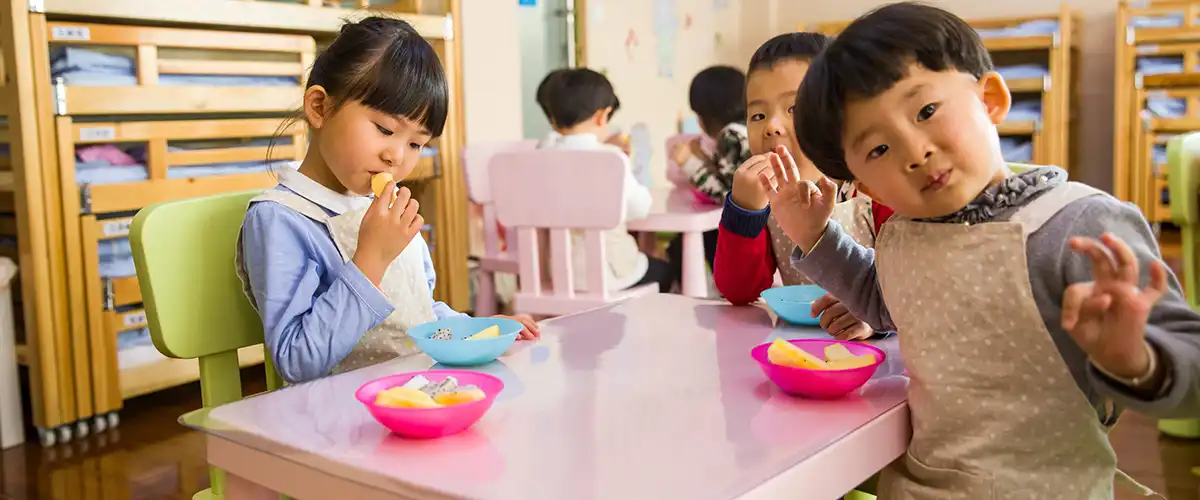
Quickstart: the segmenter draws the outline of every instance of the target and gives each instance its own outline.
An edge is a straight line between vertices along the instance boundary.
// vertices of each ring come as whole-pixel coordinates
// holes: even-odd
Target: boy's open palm
[[[418,214],[419,203],[413,198],[409,189],[405,187],[396,190],[394,181],[389,183],[383,192],[388,194],[377,196],[368,209],[361,223],[354,263],[377,285],[386,269],[409,244],[424,224],[422,216]]]
[[[1088,238],[1073,238],[1069,243],[1073,251],[1086,255],[1091,260],[1095,281],[1072,284],[1065,290],[1063,298],[1062,325],[1095,363],[1116,376],[1136,378],[1144,375],[1149,366],[1149,359],[1145,347],[1145,327],[1153,304],[1163,296],[1167,287],[1167,275],[1162,263],[1154,260],[1150,265],[1150,283],[1144,288],[1139,287],[1139,268],[1136,256],[1127,244],[1113,235],[1105,233],[1099,240]]]
[[[772,169],[772,175],[761,174],[759,178],[761,186],[767,193],[774,217],[787,236],[805,252],[810,251],[824,231],[836,203],[837,186],[827,178],[823,177],[816,183],[801,179],[796,163],[786,148],[780,146],[767,155]]]

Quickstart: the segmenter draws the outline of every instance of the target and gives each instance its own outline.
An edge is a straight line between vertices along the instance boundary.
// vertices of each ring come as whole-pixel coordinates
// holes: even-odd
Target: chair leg
[[[476,291],[474,316],[479,317],[488,317],[496,314],[496,298],[494,278],[494,274],[490,271],[480,269],[478,273],[478,286]]]

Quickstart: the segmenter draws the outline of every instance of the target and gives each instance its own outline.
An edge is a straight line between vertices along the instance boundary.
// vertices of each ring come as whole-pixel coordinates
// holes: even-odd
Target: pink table
[[[654,192],[654,205],[649,216],[643,219],[627,221],[627,230],[646,233],[661,232],[675,232],[683,234],[682,269],[682,293],[687,296],[703,298],[708,296],[703,239],[702,233],[719,228],[722,209],[721,205],[704,205],[696,202],[694,196],[690,191],[682,189],[661,189]]]
[[[431,368],[432,361],[420,355],[288,388],[182,417],[181,423],[208,433],[208,462],[227,471],[226,499],[271,498],[275,491],[299,499],[354,498],[624,499],[837,498],[902,454],[910,435],[904,378],[894,339],[879,343],[891,358],[859,393],[836,401],[801,400],[783,395],[766,380],[748,353],[753,346],[776,337],[823,336],[818,330],[773,327],[765,311],[672,295],[650,295],[544,323],[542,341],[517,345],[499,361],[478,369],[504,378],[507,386],[490,412],[476,426],[459,435],[433,441],[412,441],[389,435],[352,397],[363,382],[394,373]]]

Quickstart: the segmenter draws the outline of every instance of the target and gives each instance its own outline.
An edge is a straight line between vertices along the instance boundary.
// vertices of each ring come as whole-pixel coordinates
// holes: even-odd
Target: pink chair
[[[713,205],[717,204],[702,192],[693,188],[689,177],[681,170],[680,165],[675,162],[674,157],[675,149],[681,144],[685,144],[697,138],[701,138],[701,149],[707,152],[713,151],[716,147],[712,138],[702,134],[680,134],[669,137],[666,142],[667,162],[667,177],[676,187],[689,190],[697,202],[706,205]]]
[[[519,289],[514,301],[514,309],[521,313],[552,316],[570,314],[628,298],[657,292],[657,284],[650,284],[619,291],[607,291],[604,232],[616,228],[624,218],[624,179],[627,159],[618,153],[604,150],[536,150],[527,152],[508,152],[495,154],[489,167],[493,203],[500,222],[512,231],[518,244]],[[576,286],[572,254],[572,230],[583,233],[586,289]],[[549,233],[549,284],[543,281],[538,232],[544,229]]]
[[[488,163],[496,153],[504,151],[520,151],[535,150],[537,143],[536,139],[507,142],[477,143],[464,147],[462,159],[467,188],[468,199],[481,206],[483,219],[484,255],[479,257],[479,285],[476,293],[474,315],[482,317],[496,314],[497,304],[494,277],[495,273],[504,273],[517,274],[518,269],[513,238],[506,240],[507,251],[501,249],[501,236],[499,232],[488,179]]]

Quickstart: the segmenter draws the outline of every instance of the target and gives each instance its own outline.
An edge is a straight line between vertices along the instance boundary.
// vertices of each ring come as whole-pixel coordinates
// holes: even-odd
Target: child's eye
[[[750,120],[752,122],[756,122],[765,119],[765,115],[762,113],[755,113],[751,115]]]
[[[794,106],[789,106],[787,110],[787,112],[789,115],[793,114],[794,110]]]
[[[410,143],[410,148],[414,150],[420,150],[424,147],[420,144],[416,143]]]
[[[386,136],[391,136],[394,132],[391,130],[377,124],[375,124],[375,126],[379,132]]]
[[[928,104],[920,110],[917,117],[918,121],[924,121],[932,117],[936,111],[937,107],[936,104]]]
[[[871,150],[867,155],[868,159],[876,159],[880,157],[885,154],[888,150],[888,145],[880,145]]]

